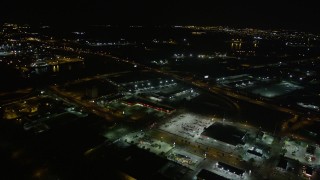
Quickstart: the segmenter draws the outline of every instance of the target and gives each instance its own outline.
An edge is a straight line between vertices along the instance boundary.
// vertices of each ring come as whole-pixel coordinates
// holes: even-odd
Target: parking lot
[[[215,122],[211,119],[203,117],[198,115],[190,114],[182,114],[180,115],[175,117],[171,119],[166,123],[160,126],[159,129],[179,136],[182,137],[190,139],[194,141],[199,138],[204,129],[208,127]]]
[[[175,148],[171,150],[167,157],[169,159],[180,164],[193,170],[197,169],[196,168],[199,164],[201,162],[205,159],[196,155],[183,150],[184,149],[176,148]]]
[[[145,149],[149,151],[158,155],[164,154],[163,155],[172,149],[174,145],[173,144],[169,144],[165,142],[154,139],[147,135],[142,131],[138,131],[126,135],[121,138],[122,141],[132,144],[134,144],[140,148]]]
[[[308,144],[304,142],[299,141],[299,142],[291,140],[285,140],[285,144],[284,147],[286,150],[285,157],[286,157],[297,160],[302,163],[305,164],[311,165],[312,166],[319,165],[320,163],[320,151],[319,147],[316,146],[315,152],[314,155],[309,154],[306,149],[307,149]]]

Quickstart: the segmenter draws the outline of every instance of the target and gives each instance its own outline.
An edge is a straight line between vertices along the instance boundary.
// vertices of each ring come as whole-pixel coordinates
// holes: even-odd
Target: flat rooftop
[[[240,169],[236,167],[230,165],[222,162],[218,162],[218,167],[221,168],[226,169],[224,170],[229,170],[229,172],[231,172],[235,174],[240,176],[244,174],[242,173],[246,172],[242,169]]]
[[[168,160],[167,160],[156,155],[152,153],[138,148],[133,146],[131,146],[127,149],[127,153],[122,162],[120,168],[121,166],[121,171],[137,179],[153,179],[154,175],[156,175],[159,170],[168,163]]]
[[[203,169],[197,174],[197,178],[203,180],[228,180],[228,178],[226,178],[213,172],[209,171],[205,169]]]
[[[229,125],[225,125],[220,123],[215,123],[213,124],[204,130],[204,132],[200,135],[212,138],[235,146],[239,144],[244,144],[244,143],[243,139],[246,133],[240,130],[235,127]]]

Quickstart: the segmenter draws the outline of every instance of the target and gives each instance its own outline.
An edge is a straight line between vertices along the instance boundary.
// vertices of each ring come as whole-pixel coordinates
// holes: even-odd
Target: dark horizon
[[[287,1],[278,2],[266,1],[255,3],[247,1],[243,2],[225,2],[219,1],[214,3],[206,1],[188,2],[179,1],[171,2],[162,1],[146,2],[142,1],[136,2],[128,1],[124,0],[103,2],[98,0],[77,2],[73,1],[63,2],[59,1],[38,3],[39,2],[22,2],[16,1],[4,2],[3,7],[7,7],[0,12],[2,18],[0,22],[38,24],[47,24],[66,25],[70,26],[77,25],[91,25],[98,24],[102,25],[106,24],[119,25],[183,25],[226,26],[244,28],[244,27],[270,29],[289,29],[315,32],[319,32],[320,27],[317,27],[316,21],[320,16],[319,10],[318,12],[315,3],[311,2]]]
[[[60,1],[5,0],[1,3],[0,20],[0,145],[0,179],[136,179],[169,180],[222,179],[262,180],[275,179],[320,180],[320,28],[317,24],[320,14],[317,4],[299,0],[265,1],[252,2],[211,0],[211,2],[201,0],[185,2],[181,0],[164,1],[95,0],[78,2],[70,0]]]

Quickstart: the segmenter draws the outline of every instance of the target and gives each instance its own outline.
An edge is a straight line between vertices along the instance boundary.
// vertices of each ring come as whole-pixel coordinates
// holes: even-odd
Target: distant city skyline
[[[113,0],[109,1],[101,1],[97,0],[87,1],[70,1],[66,2],[56,1],[47,1],[39,2],[12,0],[14,1],[7,1],[2,3],[3,9],[0,13],[2,22],[36,23],[68,25],[81,24],[113,24],[122,25],[126,24],[151,25],[222,25],[237,27],[285,28],[288,29],[295,29],[312,31],[316,31],[320,30],[316,21],[320,15],[315,2],[296,1],[283,1],[279,2],[273,1],[261,1],[257,2],[243,1],[220,1],[216,2],[204,1],[196,1],[192,2],[177,0],[173,2],[167,1],[133,1],[123,0],[117,1]]]

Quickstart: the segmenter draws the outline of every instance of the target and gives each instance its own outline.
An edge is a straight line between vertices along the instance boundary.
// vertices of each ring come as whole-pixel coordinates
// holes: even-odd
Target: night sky
[[[89,0],[81,1],[69,0],[61,1],[43,0],[41,3],[33,1],[28,1],[9,0],[1,2],[0,21],[5,22],[39,23],[48,24],[60,24],[64,25],[79,24],[89,24],[146,25],[190,25],[194,24],[199,25],[225,25],[238,27],[284,28],[317,31],[320,29],[318,22],[320,17],[320,12],[315,1],[289,0],[267,1],[262,0],[250,1],[219,1],[213,0],[209,1],[197,0],[161,0],[152,0],[148,1],[134,0]]]

